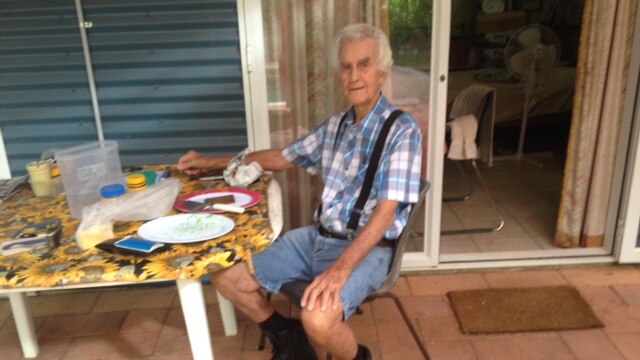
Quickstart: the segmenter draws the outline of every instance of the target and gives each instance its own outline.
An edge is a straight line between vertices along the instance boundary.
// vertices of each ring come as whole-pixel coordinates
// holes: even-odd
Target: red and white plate
[[[245,209],[260,203],[262,196],[258,193],[251,190],[239,188],[228,188],[226,189],[216,189],[193,193],[184,196],[178,199],[175,204],[176,209],[183,212],[193,212],[192,208],[185,204],[185,201],[193,201],[203,203],[208,199],[224,196],[231,195],[234,197],[235,202],[226,204],[245,208]],[[221,210],[208,209],[197,211],[200,213],[223,213]]]

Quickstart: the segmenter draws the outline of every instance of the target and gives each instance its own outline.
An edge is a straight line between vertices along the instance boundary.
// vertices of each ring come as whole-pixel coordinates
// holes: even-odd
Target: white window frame
[[[248,142],[249,148],[253,150],[269,149],[271,145],[270,140],[270,130],[268,114],[268,107],[264,37],[261,0],[237,0],[237,6],[239,35],[245,107]]]
[[[440,225],[442,202],[442,191],[444,156],[445,125],[447,98],[451,11],[451,1],[433,1],[433,12],[430,78],[429,113],[429,131],[428,138],[423,140],[428,142],[427,153],[422,155],[427,158],[427,179],[431,187],[426,197],[424,226],[424,243],[423,252],[409,252],[404,254],[402,268],[404,270],[422,270],[437,266],[439,262]]]
[[[636,23],[629,69],[629,78],[627,94],[624,118],[629,120],[621,131],[622,134],[631,133],[627,155],[622,194],[620,198],[620,209],[616,223],[615,243],[616,247],[615,255],[620,263],[640,263],[640,247],[637,242],[640,230],[640,203],[636,200],[640,198],[640,50],[640,11],[636,17]]]

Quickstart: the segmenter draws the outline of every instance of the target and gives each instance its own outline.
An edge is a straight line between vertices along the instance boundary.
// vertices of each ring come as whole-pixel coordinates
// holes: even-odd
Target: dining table
[[[81,248],[76,240],[76,232],[81,220],[71,217],[65,195],[36,198],[28,185],[10,198],[0,203],[0,243],[11,240],[14,235],[26,226],[58,218],[62,227],[58,245],[50,243],[26,251],[10,255],[0,255],[0,295],[8,296],[24,357],[29,358],[38,356],[39,349],[33,320],[28,306],[27,295],[48,291],[94,288],[126,285],[131,286],[160,282],[174,282],[177,288],[192,352],[194,359],[210,360],[214,358],[202,287],[203,277],[242,262],[251,260],[251,256],[267,248],[282,230],[282,209],[280,187],[272,175],[266,173],[246,188],[259,194],[261,200],[241,213],[226,212],[222,214],[234,222],[232,231],[218,237],[201,241],[169,244],[168,248],[156,253],[143,254],[112,252],[93,247],[86,249]],[[230,188],[222,179],[203,180],[190,178],[178,172],[174,166],[144,166],[146,170],[167,171],[171,178],[179,178],[182,187],[177,199],[197,193]],[[218,298],[225,334],[229,336],[238,333],[233,305],[218,293]],[[113,224],[113,233],[118,238],[136,234],[145,221],[120,221]],[[180,213],[174,206],[166,216]]]

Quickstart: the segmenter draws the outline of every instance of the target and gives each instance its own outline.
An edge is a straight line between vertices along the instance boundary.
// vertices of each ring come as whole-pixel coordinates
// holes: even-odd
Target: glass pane
[[[448,156],[444,165],[441,254],[450,254],[555,249],[554,240],[571,116],[582,14],[582,1],[551,2],[543,1],[484,1],[480,2],[452,1],[448,94],[449,112]],[[465,160],[477,157],[478,172]],[[499,230],[500,221],[499,214],[505,218],[505,226]]]
[[[423,177],[426,177],[426,149],[428,136],[429,116],[430,64],[433,4],[432,0],[389,0],[382,7],[388,9],[388,17],[389,36],[394,55],[394,64],[388,84],[387,94],[392,102],[411,114],[421,127],[423,135]],[[411,241],[407,245],[407,251],[424,251],[424,222],[420,220],[411,231],[412,235]],[[425,219],[424,215],[420,214],[418,219]],[[425,210],[422,204],[419,211]]]
[[[266,52],[270,127],[272,146],[281,148],[286,146],[321,122],[327,117],[345,107],[346,103],[342,96],[342,91],[334,76],[328,58],[335,34],[347,24],[365,21],[365,2],[356,0],[344,1],[321,1],[269,0],[262,2]],[[310,224],[314,210],[319,202],[321,185],[319,177],[311,177],[300,169],[294,169],[280,176],[279,180],[283,188],[285,218],[285,228],[292,228]]]
[[[344,26],[351,23],[368,22],[383,29],[389,36],[394,54],[395,64],[383,90],[390,100],[415,116],[426,133],[428,115],[429,63],[431,24],[431,0],[366,0],[322,1],[268,0],[262,1],[266,51],[270,127],[272,145],[279,147],[284,147],[332,114],[346,107],[341,88],[330,66],[329,57],[335,36]],[[281,180],[287,208],[284,218],[292,221],[284,226],[291,228],[307,224],[311,221],[314,210],[318,202],[321,185],[317,177],[311,177],[299,170],[289,171]],[[421,236],[416,246],[422,247]]]

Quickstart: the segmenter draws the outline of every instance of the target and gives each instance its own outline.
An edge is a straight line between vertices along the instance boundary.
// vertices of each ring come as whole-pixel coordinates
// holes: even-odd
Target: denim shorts
[[[296,280],[311,281],[336,261],[351,243],[345,240],[327,238],[319,235],[317,227],[312,226],[291,230],[279,238],[268,248],[254,257],[253,261],[255,270],[254,276],[264,289],[273,293],[279,293],[282,284]],[[374,247],[370,253],[366,256],[352,273],[341,291],[340,296],[344,310],[344,320],[348,319],[367,296],[380,287],[388,272],[393,255],[392,248]]]

